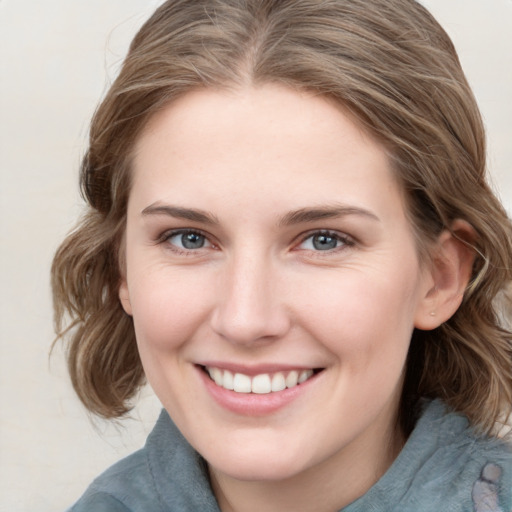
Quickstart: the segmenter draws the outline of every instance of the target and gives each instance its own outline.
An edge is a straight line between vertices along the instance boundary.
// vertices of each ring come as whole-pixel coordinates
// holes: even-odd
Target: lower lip
[[[238,393],[234,391],[225,389],[217,385],[205,372],[202,368],[198,367],[201,378],[208,392],[219,405],[228,410],[237,414],[249,416],[262,416],[271,414],[285,407],[305,393],[318,378],[320,373],[314,375],[304,382],[292,388],[266,394],[246,393]]]

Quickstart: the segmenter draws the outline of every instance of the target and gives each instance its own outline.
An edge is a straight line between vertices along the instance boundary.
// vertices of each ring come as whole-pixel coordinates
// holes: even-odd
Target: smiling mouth
[[[262,373],[254,376],[250,376],[242,373],[236,373],[216,367],[206,366],[202,366],[203,369],[216,384],[218,386],[237,393],[270,394],[299,386],[321,371],[323,369],[304,369],[281,372],[269,373]]]

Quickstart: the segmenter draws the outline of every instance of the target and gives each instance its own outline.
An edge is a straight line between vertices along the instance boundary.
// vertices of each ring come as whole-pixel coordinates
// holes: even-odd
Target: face
[[[278,480],[349,460],[375,460],[382,446],[388,446],[397,413],[405,359],[413,329],[423,312],[423,300],[432,284],[427,272],[422,271],[399,187],[392,174],[385,150],[373,140],[339,107],[320,97],[271,85],[230,92],[204,90],[190,93],[153,117],[137,143],[133,165],[133,183],[127,213],[125,279],[119,291],[123,307],[133,318],[140,354],[148,380],[180,430],[217,472],[241,479]]]

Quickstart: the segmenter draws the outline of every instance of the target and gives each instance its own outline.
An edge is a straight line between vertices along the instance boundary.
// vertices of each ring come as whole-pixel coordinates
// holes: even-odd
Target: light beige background
[[[93,424],[71,391],[59,347],[50,360],[48,355],[53,336],[49,283],[49,268],[53,252],[80,212],[81,204],[77,191],[77,174],[80,157],[84,151],[88,122],[97,101],[115,75],[130,39],[137,28],[159,2],[155,0],[0,0],[0,41],[1,63],[0,90],[0,170],[1,296],[0,315],[0,511],[29,511],[46,512],[63,510],[77,498],[94,476],[117,459],[141,446],[155,419],[159,406],[149,390],[145,390],[131,420],[119,425]],[[512,212],[512,0],[424,0],[452,36],[481,107],[488,128],[490,163],[496,185],[508,210]]]

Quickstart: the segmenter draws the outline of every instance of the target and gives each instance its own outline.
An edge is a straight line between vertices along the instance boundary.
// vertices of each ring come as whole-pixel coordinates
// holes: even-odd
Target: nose
[[[282,283],[278,270],[269,258],[243,255],[227,264],[222,276],[211,320],[212,328],[217,334],[234,344],[245,345],[274,341],[284,335],[290,327],[290,316],[284,303],[284,293]]]

